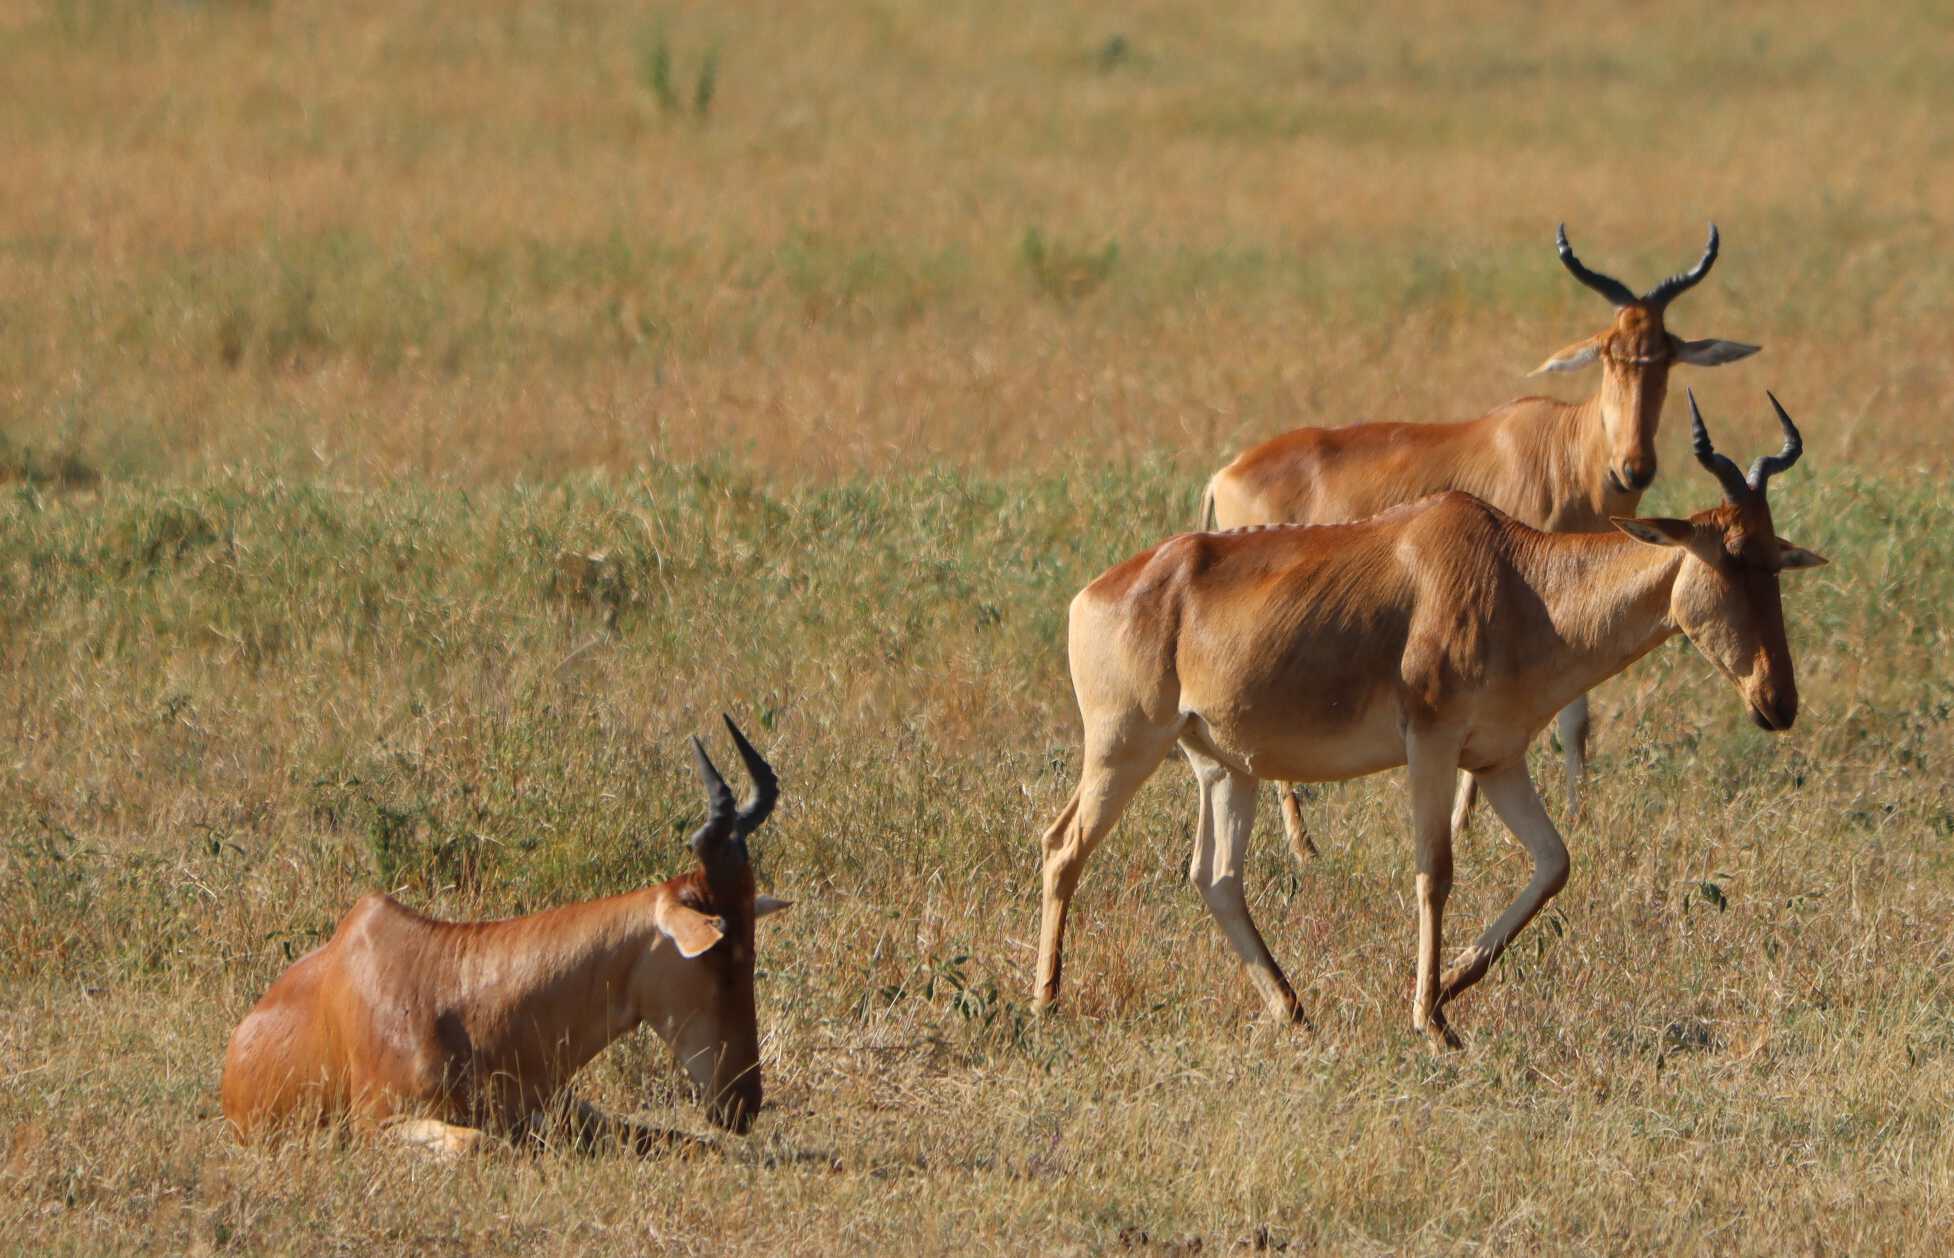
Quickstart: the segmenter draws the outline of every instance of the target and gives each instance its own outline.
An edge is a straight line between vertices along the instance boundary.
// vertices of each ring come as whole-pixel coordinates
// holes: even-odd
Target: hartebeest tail
[[[1200,798],[1190,875],[1276,1019],[1298,1017],[1297,1000],[1250,918],[1243,883],[1259,780],[1324,781],[1409,766],[1419,925],[1414,1027],[1449,1042],[1443,1006],[1473,984],[1568,877],[1569,857],[1526,772],[1526,748],[1556,710],[1679,632],[1736,684],[1757,724],[1773,731],[1791,727],[1799,704],[1779,598],[1779,573],[1825,562],[1775,535],[1765,484],[1800,458],[1799,432],[1773,397],[1786,442],[1745,476],[1715,450],[1691,398],[1697,458],[1723,488],[1725,503],[1686,519],[1616,519],[1610,534],[1555,534],[1532,529],[1468,494],[1446,493],[1354,523],[1184,534],[1119,564],[1088,585],[1070,604],[1070,670],[1085,729],[1080,786],[1043,839],[1043,901],[1035,1001],[1043,1007],[1058,999],[1065,918],[1087,857],[1109,832],[1139,786],[1178,744],[1194,768]],[[1455,775],[1469,770],[1534,863],[1533,879],[1442,978],[1438,969],[1443,907],[1452,882],[1452,830],[1446,813]]]
[[[1631,515],[1657,472],[1656,436],[1672,365],[1714,366],[1753,355],[1759,347],[1726,340],[1684,340],[1668,332],[1664,322],[1670,304],[1705,278],[1717,258],[1721,241],[1713,223],[1702,256],[1692,268],[1662,281],[1640,296],[1620,281],[1590,269],[1574,254],[1563,227],[1557,231],[1556,250],[1568,273],[1616,307],[1613,325],[1550,356],[1534,373],[1569,371],[1598,363],[1602,376],[1598,393],[1577,404],[1526,396],[1466,422],[1426,424],[1370,423],[1338,428],[1301,427],[1240,453],[1211,479],[1203,501],[1204,529],[1282,522],[1325,523],[1355,520],[1447,490],[1469,492],[1529,526],[1555,532],[1605,532],[1612,517]],[[1585,765],[1588,721],[1585,697],[1577,695],[1559,717],[1569,797],[1576,802]],[[1293,800],[1285,795],[1285,820],[1299,852],[1306,842]],[[1462,782],[1456,817],[1462,822],[1471,801],[1470,780]]]
[[[748,840],[778,800],[778,779],[728,716],[726,726],[754,784],[753,795],[740,807],[697,738],[692,740],[695,765],[708,796],[708,816],[691,838],[697,869],[648,888],[517,918],[485,922],[438,922],[377,893],[356,902],[326,944],[303,957],[278,978],[232,1035],[220,1083],[223,1109],[241,1139],[251,1140],[298,1116],[371,1126],[413,1116],[396,1131],[449,1151],[474,1145],[482,1128],[511,1132],[536,1120],[582,1066],[613,1040],[648,1022],[702,1092],[712,1121],[737,1131],[748,1128],[762,1102],[754,981],[754,924],[787,903],[755,894]]]

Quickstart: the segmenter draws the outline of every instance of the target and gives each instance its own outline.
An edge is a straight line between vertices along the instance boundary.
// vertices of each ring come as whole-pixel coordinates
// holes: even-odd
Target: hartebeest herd
[[[1601,367],[1600,392],[1576,405],[1529,396],[1467,422],[1296,429],[1241,454],[1208,482],[1199,531],[1175,536],[1101,574],[1071,601],[1067,652],[1085,737],[1080,783],[1042,840],[1043,884],[1034,1002],[1042,1010],[1058,1000],[1065,923],[1084,865],[1143,782],[1177,746],[1192,766],[1200,802],[1189,874],[1277,1023],[1303,1019],[1300,1003],[1250,917],[1242,878],[1261,784],[1335,781],[1407,766],[1418,926],[1411,1026],[1440,1046],[1457,1046],[1447,1006],[1478,980],[1569,877],[1569,855],[1527,772],[1526,749],[1558,713],[1571,811],[1586,764],[1587,692],[1679,632],[1732,682],[1762,729],[1788,730],[1799,709],[1777,575],[1825,561],[1776,535],[1766,486],[1803,453],[1797,426],[1772,396],[1783,445],[1744,472],[1717,450],[1691,395],[1693,455],[1716,480],[1723,502],[1682,520],[1632,515],[1657,471],[1655,439],[1672,364],[1717,366],[1758,352],[1748,343],[1679,339],[1664,326],[1669,303],[1705,278],[1719,252],[1715,226],[1698,263],[1641,294],[1581,263],[1561,230],[1556,244],[1567,271],[1615,305],[1613,325],[1552,355],[1537,371]],[[727,718],[754,793],[740,806],[696,738],[693,757],[707,793],[707,817],[691,841],[696,869],[646,889],[501,922],[435,922],[381,894],[359,900],[326,943],[287,969],[233,1033],[220,1087],[224,1111],[242,1139],[298,1119],[353,1122],[451,1153],[569,1112],[590,1131],[611,1121],[563,1101],[568,1080],[611,1041],[648,1022],[668,1044],[719,1125],[744,1132],[762,1103],[754,996],[755,922],[785,904],[756,894],[748,842],[779,796],[773,769]],[[1478,789],[1533,860],[1532,878],[1448,969],[1439,968],[1455,837]],[[1283,792],[1284,819],[1299,856],[1311,850],[1293,793]]]

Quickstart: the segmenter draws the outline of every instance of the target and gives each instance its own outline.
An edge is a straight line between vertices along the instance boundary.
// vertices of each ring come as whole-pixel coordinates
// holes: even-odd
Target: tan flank
[[[1556,237],[1560,258],[1571,274],[1617,307],[1613,325],[1550,356],[1533,374],[1575,370],[1598,362],[1603,372],[1599,392],[1577,404],[1529,395],[1470,421],[1432,424],[1382,423],[1293,430],[1241,453],[1210,480],[1203,501],[1201,526],[1227,529],[1268,522],[1325,523],[1353,520],[1451,489],[1471,493],[1533,528],[1559,532],[1603,532],[1612,516],[1632,514],[1657,471],[1656,436],[1672,364],[1713,366],[1747,357],[1759,347],[1725,340],[1686,341],[1666,331],[1665,308],[1705,277],[1717,257],[1720,238],[1713,223],[1697,265],[1638,296],[1620,281],[1588,269],[1573,253],[1562,226]],[[1577,695],[1559,716],[1569,798],[1576,803],[1586,758],[1588,714],[1585,696]],[[1292,793],[1283,792],[1284,819],[1292,846],[1301,854],[1311,849]],[[1462,779],[1453,825],[1462,825],[1472,801],[1471,779]]]
[[[709,1117],[724,1127],[746,1131],[763,1101],[753,983],[755,920],[787,905],[756,894],[746,840],[773,808],[779,789],[770,767],[727,717],[728,727],[755,785],[754,797],[741,808],[695,737],[692,749],[710,800],[709,816],[690,840],[699,868],[642,890],[496,922],[444,922],[426,918],[381,893],[365,896],[347,913],[328,942],[290,966],[231,1035],[220,1087],[223,1110],[241,1139],[253,1141],[291,1119],[346,1120],[449,1153],[478,1145],[485,1130],[510,1134],[535,1122],[584,1064],[617,1038],[647,1023],[658,1033],[706,1099]]]
[[[1783,451],[1757,461],[1748,479],[1714,449],[1691,398],[1697,457],[1724,487],[1725,503],[1684,520],[1617,518],[1610,534],[1543,533],[1464,493],[1446,493],[1351,524],[1270,526],[1178,536],[1107,571],[1071,602],[1069,664],[1084,725],[1084,762],[1078,789],[1043,839],[1043,903],[1035,1000],[1044,1007],[1058,999],[1064,921],[1085,861],[1144,781],[1178,743],[1194,768],[1201,802],[1190,874],[1277,1021],[1301,1017],[1297,998],[1251,922],[1241,882],[1260,780],[1331,781],[1409,766],[1420,938],[1412,1026],[1450,1044],[1444,1005],[1477,982],[1518,932],[1566,882],[1569,857],[1528,776],[1524,752],[1555,711],[1680,631],[1736,685],[1761,728],[1787,730],[1797,715],[1797,694],[1779,599],[1778,573],[1825,561],[1776,537],[1765,490],[1769,477],[1796,462],[1803,443],[1782,407]],[[1453,879],[1448,801],[1459,770],[1471,772],[1533,862],[1533,878],[1441,979],[1438,968],[1443,908]]]

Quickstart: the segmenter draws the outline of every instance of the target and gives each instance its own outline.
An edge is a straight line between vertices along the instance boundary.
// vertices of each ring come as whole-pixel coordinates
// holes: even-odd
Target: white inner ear
[[[1801,547],[1787,545],[1780,543],[1780,557],[1781,569],[1786,570],[1808,569],[1823,566],[1829,562],[1824,557]]]
[[[1672,338],[1672,350],[1676,361],[1694,366],[1711,367],[1738,360],[1759,352],[1760,346],[1725,340],[1711,339],[1691,341]]]
[[[724,926],[720,919],[707,916],[682,905],[668,902],[660,907],[655,920],[659,930],[674,942],[682,957],[689,959],[699,956],[719,942],[724,936]]]
[[[781,911],[791,906],[794,901],[781,899],[766,895],[760,895],[755,898],[754,916],[756,920]]]
[[[1599,347],[1591,343],[1582,346],[1564,350],[1550,358],[1528,374],[1533,375],[1571,371],[1591,365],[1599,357]]]

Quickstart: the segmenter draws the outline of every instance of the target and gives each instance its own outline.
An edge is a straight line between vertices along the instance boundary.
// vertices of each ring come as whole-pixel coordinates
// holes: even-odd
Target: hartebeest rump
[[[1330,523],[1355,520],[1450,489],[1472,494],[1531,527],[1556,532],[1606,532],[1611,517],[1632,515],[1657,470],[1656,436],[1672,364],[1714,366],[1747,357],[1759,347],[1725,340],[1683,340],[1665,330],[1666,307],[1707,275],[1719,252],[1719,235],[1712,223],[1703,255],[1692,269],[1666,279],[1639,297],[1619,281],[1588,269],[1573,253],[1562,225],[1557,234],[1558,256],[1575,278],[1615,304],[1614,325],[1550,356],[1534,373],[1569,371],[1597,362],[1603,368],[1599,393],[1577,404],[1529,395],[1475,419],[1450,423],[1367,423],[1338,428],[1299,428],[1246,450],[1211,478],[1203,499],[1201,527],[1234,528],[1263,523]],[[1576,804],[1586,760],[1588,708],[1583,694],[1559,714],[1569,803]],[[1289,840],[1301,855],[1309,847],[1293,795],[1282,795]],[[1470,779],[1461,782],[1454,823],[1461,826],[1472,803]]]
[[[1297,999],[1250,919],[1242,884],[1259,780],[1340,780],[1408,764],[1420,924],[1413,1027],[1451,1043],[1443,1006],[1474,983],[1567,878],[1569,856],[1526,771],[1525,749],[1559,707],[1679,632],[1737,685],[1759,726],[1787,730],[1797,715],[1797,695],[1779,598],[1778,573],[1825,561],[1776,537],[1764,486],[1803,450],[1793,421],[1778,407],[1786,444],[1744,476],[1712,447],[1692,397],[1696,456],[1724,487],[1725,504],[1684,519],[1615,519],[1616,533],[1564,534],[1537,531],[1471,496],[1453,491],[1350,524],[1269,526],[1178,536],[1105,572],[1071,602],[1068,637],[1071,674],[1084,725],[1084,759],[1078,789],[1043,839],[1042,917],[1035,1000],[1042,1007],[1058,999],[1064,922],[1085,861],[1143,782],[1178,743],[1194,768],[1201,798],[1190,874],[1276,1020],[1300,1017]],[[1459,769],[1474,774],[1502,820],[1533,857],[1533,879],[1441,980],[1438,973],[1442,912],[1452,880],[1452,832],[1446,806]]]
[[[478,1144],[483,1129],[512,1133],[535,1121],[581,1067],[614,1040],[643,1024],[653,1026],[706,1099],[708,1116],[720,1126],[746,1131],[763,1102],[754,991],[754,923],[787,903],[756,895],[748,842],[779,797],[775,773],[728,717],[725,721],[755,787],[741,807],[696,737],[692,741],[696,768],[708,792],[709,814],[690,840],[698,868],[652,887],[512,919],[451,923],[428,918],[379,893],[363,897],[340,922],[332,938],[285,970],[234,1032],[223,1067],[221,1106],[241,1139],[252,1140],[294,1117],[390,1126],[397,1135],[441,1150],[458,1152]]]

